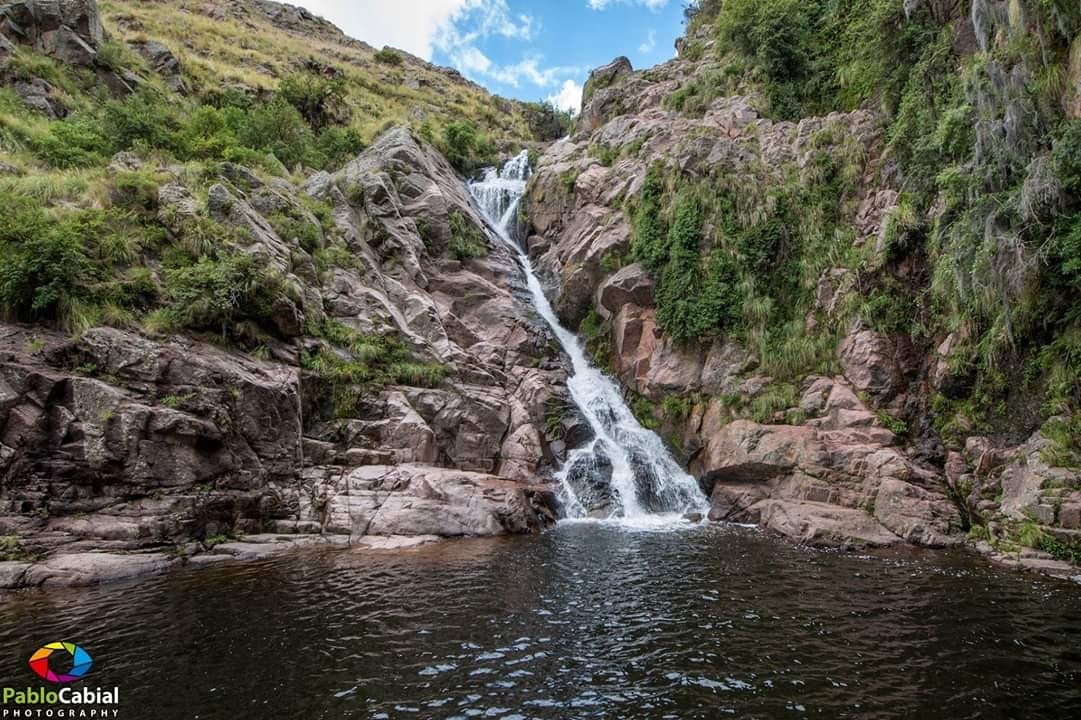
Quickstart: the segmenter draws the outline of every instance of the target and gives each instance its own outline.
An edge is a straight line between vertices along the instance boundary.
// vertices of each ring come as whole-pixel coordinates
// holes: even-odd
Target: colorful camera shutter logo
[[[81,647],[72,643],[62,642],[54,642],[46,645],[37,650],[30,658],[29,665],[35,674],[47,681],[64,684],[78,680],[87,674],[93,665],[92,657]],[[72,665],[71,669],[65,673],[57,673],[50,667],[50,662],[58,652],[70,655]]]

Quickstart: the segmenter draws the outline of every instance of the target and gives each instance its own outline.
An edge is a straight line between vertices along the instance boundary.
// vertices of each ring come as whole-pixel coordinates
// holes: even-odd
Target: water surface
[[[181,570],[160,578],[90,589],[21,592],[0,597],[0,685],[26,685],[32,680],[24,660],[45,641],[79,642],[96,657],[88,684],[121,687],[123,718],[194,718],[232,720],[334,718],[710,718],[728,716],[764,718],[960,718],[1079,717],[1081,707],[1081,586],[998,569],[963,553],[908,552],[883,558],[803,550],[741,528],[711,526],[683,531],[633,531],[599,524],[571,523],[540,536],[451,542],[399,554],[343,551],[293,554],[266,562]]]

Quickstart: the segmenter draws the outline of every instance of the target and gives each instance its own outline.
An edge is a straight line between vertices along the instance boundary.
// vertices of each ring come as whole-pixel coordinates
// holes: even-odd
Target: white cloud
[[[580,111],[583,89],[582,85],[571,79],[564,81],[560,90],[547,98],[555,107],[575,113]]]
[[[467,5],[476,4],[475,0],[348,0],[292,0],[336,24],[347,34],[377,47],[387,45],[401,49],[426,59],[431,59],[437,35]]]
[[[561,77],[580,74],[580,69],[576,67],[555,66],[551,67],[540,67],[538,58],[527,58],[515,64],[497,67],[482,72],[482,74],[500,83],[517,87],[524,81],[541,88],[552,87]]]
[[[651,29],[648,34],[647,40],[640,45],[638,49],[643,54],[647,54],[653,51],[656,46],[656,31]]]
[[[595,10],[604,10],[609,6],[615,4],[632,4],[641,5],[653,10],[658,10],[666,6],[670,0],[587,0],[588,7]]]
[[[526,56],[518,63],[497,66],[478,46],[485,38],[498,37],[520,41],[524,45],[536,37],[541,28],[538,20],[529,14],[512,12],[507,0],[330,0],[293,0],[333,22],[349,35],[377,47],[389,45],[430,60],[437,49],[449,57],[456,68],[473,80],[489,80],[514,87],[527,83],[542,88],[554,88],[561,79],[581,74],[580,68],[570,67],[543,67],[539,56]],[[636,0],[640,2],[654,3],[668,0]]]

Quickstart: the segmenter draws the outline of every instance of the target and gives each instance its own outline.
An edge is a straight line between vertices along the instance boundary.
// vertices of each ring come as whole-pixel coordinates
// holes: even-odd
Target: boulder
[[[622,108],[620,92],[616,86],[620,80],[632,74],[633,68],[628,58],[620,56],[607,64],[591,71],[583,90],[582,109],[579,115],[577,127],[578,132],[591,132],[619,113]]]
[[[178,59],[166,45],[156,40],[143,40],[131,43],[132,48],[144,58],[155,72],[162,77],[168,87],[175,92],[182,93],[187,91],[182,75],[182,68]]]
[[[640,263],[635,263],[622,268],[603,282],[597,291],[598,309],[605,319],[617,313],[626,305],[636,305],[644,308],[653,307],[654,280]]]
[[[839,349],[839,356],[845,376],[856,388],[883,402],[889,401],[903,388],[904,378],[896,358],[896,351],[890,340],[871,330],[858,328],[844,339]]]
[[[20,80],[16,81],[12,87],[16,95],[26,107],[45,116],[51,120],[60,119],[67,116],[69,110],[56,96],[56,89],[49,83],[39,78],[34,78],[28,81]]]
[[[326,508],[325,531],[353,535],[442,536],[483,536],[538,531],[551,521],[550,493],[542,488],[528,486],[489,475],[413,464],[394,466],[373,466],[358,468],[342,475],[333,483]]]
[[[19,0],[0,5],[0,33],[16,44],[24,44],[66,63],[81,66],[93,66],[96,62],[98,53],[104,41],[104,32],[96,0]]]
[[[948,498],[945,483],[934,473],[918,467],[888,444],[893,434],[880,435],[861,418],[853,419],[854,424],[838,430],[838,413],[861,413],[856,397],[842,385],[835,382],[830,394],[834,404],[827,401],[825,422],[799,427],[764,425],[745,420],[734,421],[708,436],[706,447],[694,458],[691,468],[712,498],[711,519],[755,523],[799,541],[820,544],[850,543],[880,545],[904,541],[938,547],[957,541],[949,535],[961,526],[957,511]]]

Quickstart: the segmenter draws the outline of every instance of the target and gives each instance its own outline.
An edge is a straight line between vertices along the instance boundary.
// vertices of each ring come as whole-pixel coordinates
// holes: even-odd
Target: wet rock
[[[55,557],[29,567],[13,587],[27,587],[88,586],[130,578],[157,574],[165,571],[175,563],[175,559],[162,554],[75,553]]]

